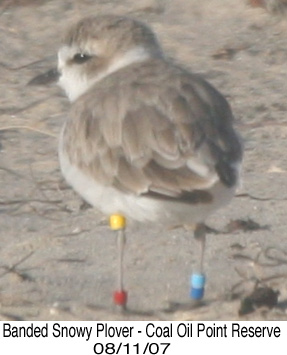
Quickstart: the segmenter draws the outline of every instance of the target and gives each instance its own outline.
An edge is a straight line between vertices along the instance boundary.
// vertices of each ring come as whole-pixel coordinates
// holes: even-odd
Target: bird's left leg
[[[197,225],[194,231],[194,236],[196,240],[200,243],[200,253],[199,264],[198,268],[196,272],[192,274],[191,279],[190,297],[195,300],[199,300],[203,298],[204,294],[205,280],[204,268],[203,266],[204,260],[204,256],[206,237],[206,229],[205,225],[202,223]]]
[[[126,221],[124,216],[118,215],[111,215],[110,218],[110,228],[117,232],[117,239],[118,261],[118,268],[117,272],[118,272],[116,289],[113,295],[114,304],[118,306],[123,310],[126,308],[127,298],[127,293],[124,289],[123,274],[123,265],[124,251],[126,239],[125,232]]]

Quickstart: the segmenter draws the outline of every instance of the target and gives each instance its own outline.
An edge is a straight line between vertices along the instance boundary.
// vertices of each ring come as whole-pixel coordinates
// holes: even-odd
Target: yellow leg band
[[[117,215],[111,215],[109,220],[110,228],[113,230],[118,230],[125,229],[126,225],[126,220],[124,216],[115,214]]]

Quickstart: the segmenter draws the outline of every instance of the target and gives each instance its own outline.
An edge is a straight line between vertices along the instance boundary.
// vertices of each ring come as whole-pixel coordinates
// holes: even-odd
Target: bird
[[[142,224],[161,225],[165,227],[184,226],[192,230],[201,245],[199,270],[191,286],[191,298],[202,299],[205,279],[203,260],[206,230],[205,221],[210,214],[230,202],[234,195],[239,182],[243,151],[242,139],[234,127],[234,118],[229,104],[222,94],[198,74],[193,73],[166,56],[155,33],[147,24],[135,18],[106,14],[86,17],[71,26],[64,37],[58,53],[58,84],[65,92],[71,103],[71,109],[61,131],[59,145],[59,158],[61,171],[68,184],[86,201],[109,218],[111,229],[116,231],[118,242],[118,274],[116,288],[113,295],[114,303],[122,309],[126,309],[127,295],[124,284],[123,266],[127,227],[130,222]]]

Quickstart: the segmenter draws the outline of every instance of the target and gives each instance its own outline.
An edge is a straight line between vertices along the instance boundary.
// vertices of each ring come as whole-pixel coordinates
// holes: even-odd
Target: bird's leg
[[[127,293],[124,289],[123,282],[123,262],[125,242],[126,241],[125,234],[125,228],[126,224],[125,217],[118,215],[111,215],[110,218],[110,225],[111,229],[117,232],[117,238],[118,260],[118,273],[116,289],[113,296],[114,303],[122,309],[126,309],[127,297]]]
[[[194,236],[197,241],[199,241],[200,245],[200,256],[199,263],[198,272],[192,274],[191,279],[191,287],[190,296],[192,299],[199,300],[203,298],[204,292],[205,280],[205,276],[203,270],[204,253],[205,249],[206,232],[206,228],[204,224],[198,224],[194,232]]]
[[[194,237],[200,244],[200,259],[198,271],[199,273],[203,273],[204,254],[205,249],[206,235],[206,228],[204,224],[198,224],[194,232]]]
[[[124,250],[126,239],[125,235],[125,231],[122,229],[120,230],[118,230],[117,238],[118,258],[118,272],[117,289],[119,290],[123,290],[123,264]]]

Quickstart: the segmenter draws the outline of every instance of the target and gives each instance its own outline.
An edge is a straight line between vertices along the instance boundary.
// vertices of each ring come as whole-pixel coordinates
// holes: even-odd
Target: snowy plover
[[[220,93],[202,78],[174,64],[166,58],[152,30],[138,20],[117,16],[106,15],[86,18],[73,26],[67,34],[58,55],[59,84],[64,89],[72,104],[71,112],[62,130],[59,151],[61,170],[67,181],[85,200],[111,218],[111,228],[119,231],[119,284],[114,296],[115,303],[124,306],[126,299],[122,278],[122,265],[125,219],[143,222],[153,222],[166,226],[179,225],[194,226],[195,236],[199,237],[204,245],[205,235],[203,223],[210,213],[229,202],[233,197],[238,181],[240,163],[242,158],[242,148],[240,140],[233,127],[233,117],[228,103]]]

